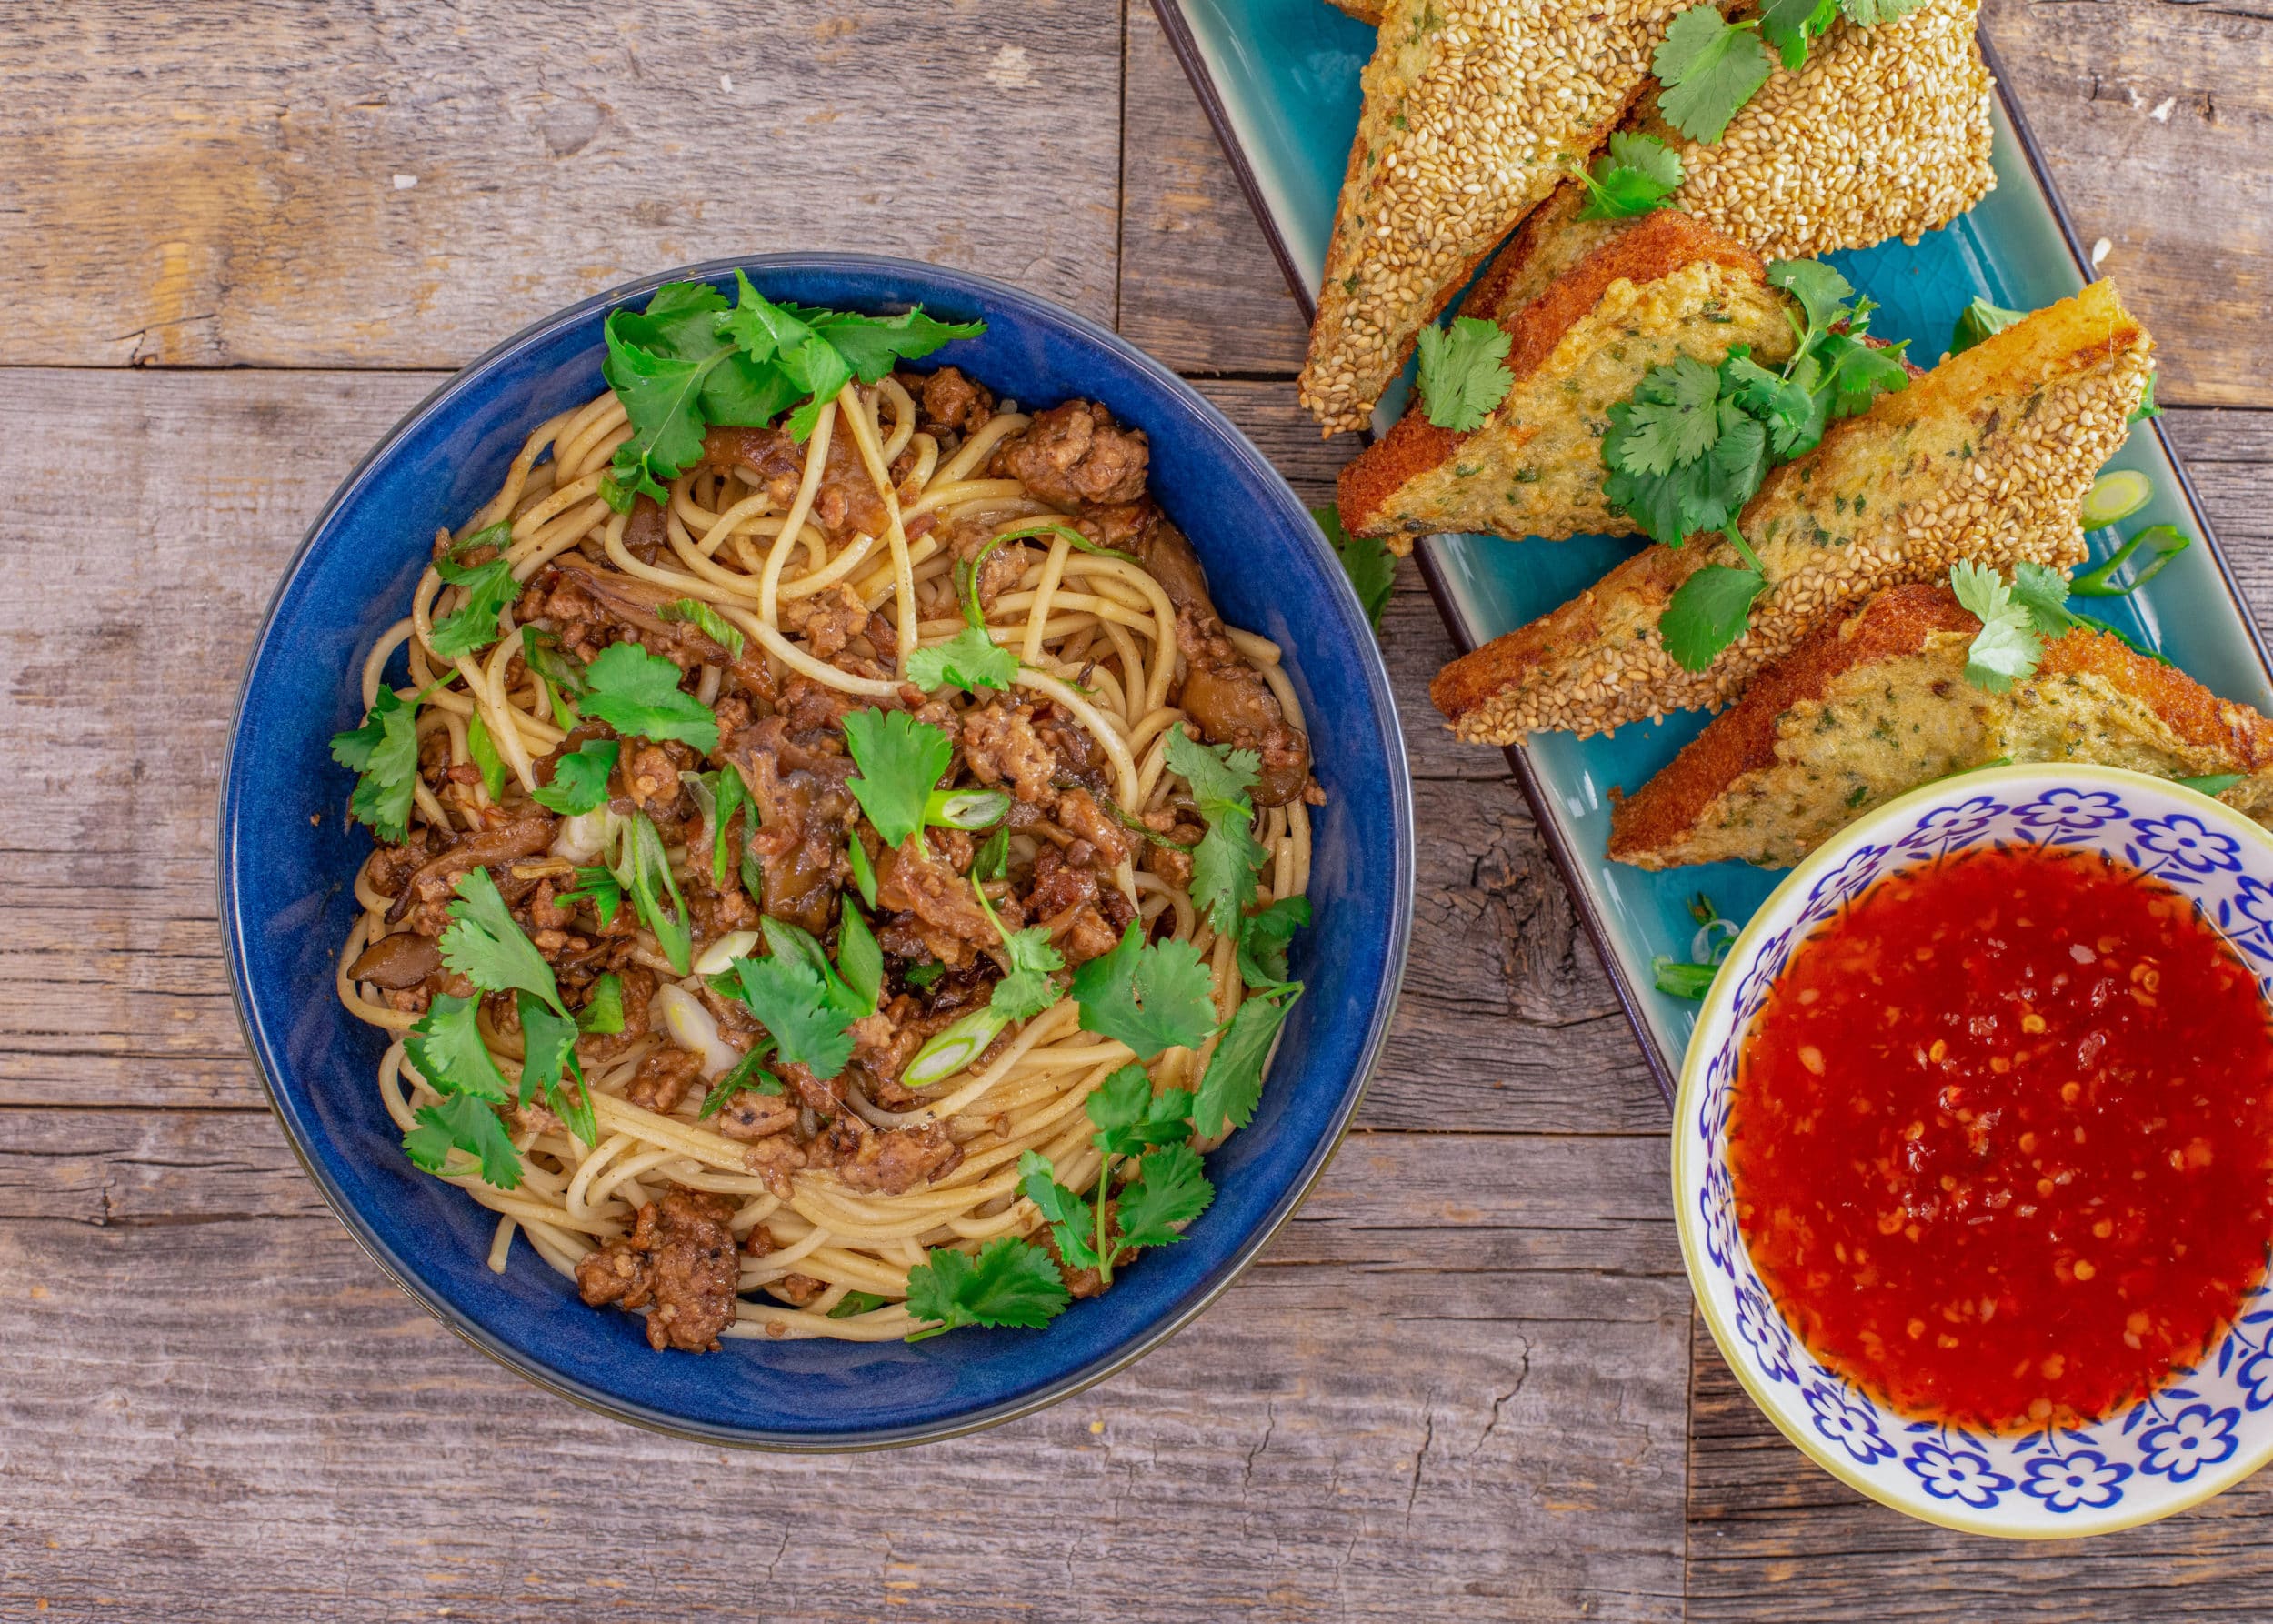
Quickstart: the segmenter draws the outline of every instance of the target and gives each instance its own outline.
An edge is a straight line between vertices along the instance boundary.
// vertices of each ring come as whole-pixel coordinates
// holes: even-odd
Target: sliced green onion
[[[2176,779],[2177,784],[2214,798],[2242,781],[2248,775],[2238,773],[2227,773]]]
[[[1008,1018],[989,1005],[971,1012],[936,1035],[910,1060],[900,1079],[902,1086],[912,1090],[929,1088],[966,1068],[1008,1025]]]
[[[965,789],[961,790],[933,790],[927,800],[923,819],[927,825],[966,830],[988,829],[1006,817],[1010,806],[1010,795],[1001,790]]]
[[[847,860],[856,887],[865,903],[872,909],[877,907],[877,879],[870,858],[860,837],[856,832],[848,841]]]
[[[2100,474],[2085,497],[2080,510],[2083,528],[2095,529],[2113,525],[2140,510],[2154,496],[2153,482],[2145,475],[2132,470],[2116,470]]]
[[[1666,956],[1657,956],[1652,960],[1653,979],[1657,989],[1672,997],[1687,999],[1701,999],[1717,975],[1720,967],[1719,963],[1677,962]]]
[[[2138,531],[2102,565],[2071,581],[2070,594],[2089,596],[2125,596],[2154,577],[2170,560],[2191,546],[2191,538],[2170,525],[2158,525]],[[2123,585],[2113,585],[2114,576],[2144,546],[2152,555]]]

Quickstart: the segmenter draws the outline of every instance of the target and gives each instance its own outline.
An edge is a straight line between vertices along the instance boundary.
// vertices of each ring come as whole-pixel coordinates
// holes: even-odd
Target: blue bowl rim
[[[532,343],[675,281],[711,281],[734,272],[860,271],[922,279],[988,308],[1008,308],[1111,354],[1193,412],[1219,436],[1230,455],[1288,507],[1308,518],[1307,509],[1257,447],[1191,385],[1123,337],[1068,308],[988,276],[891,256],[800,251],[709,260],[631,279],[540,318],[459,368],[402,416],[352,469],[313,521],[279,576],[245,662],[225,739],[215,818],[215,890],[234,1009],[271,1108],[295,1155],[340,1222],[386,1278],[468,1345],[536,1386],[593,1412],[686,1441],[773,1452],[848,1453],[895,1448],[964,1436],[1041,1410],[1116,1374],[1189,1324],[1239,1277],[1307,1198],[1346,1135],[1387,1041],[1407,966],[1416,881],[1416,834],[1409,767],[1386,663],[1347,575],[1314,526],[1307,540],[1345,616],[1366,634],[1357,638],[1389,771],[1388,791],[1397,850],[1392,854],[1394,894],[1385,974],[1359,1047],[1359,1058],[1327,1127],[1288,1189],[1180,1311],[1141,1330],[1105,1354],[1020,1397],[938,1421],[864,1432],[818,1434],[697,1424],[543,1369],[523,1351],[449,1306],[371,1229],[307,1148],[303,1126],[276,1079],[285,1068],[253,1004],[237,906],[232,827],[238,810],[233,766],[250,682],[269,644],[283,600],[335,515],[357,498],[369,473],[411,429],[449,401],[486,386],[490,370]]]

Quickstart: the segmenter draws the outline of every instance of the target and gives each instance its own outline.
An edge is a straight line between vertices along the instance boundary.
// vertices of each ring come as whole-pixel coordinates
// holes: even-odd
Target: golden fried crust
[[[1527,306],[1496,319],[1511,338],[1506,366],[1517,384],[1541,368],[1571,327],[1599,305],[1610,285],[1618,279],[1641,284],[1660,280],[1684,266],[1702,262],[1723,265],[1765,286],[1765,263],[1743,246],[1679,213],[1662,210],[1633,222],[1551,284]],[[1343,525],[1353,534],[1372,534],[1389,498],[1419,472],[1445,464],[1472,434],[1491,432],[1488,426],[1464,435],[1431,425],[1417,400],[1387,436],[1343,468],[1337,486]]]
[[[1377,25],[1382,19],[1382,0],[1332,0],[1332,4],[1351,16],[1369,25]]]
[[[1386,0],[1375,52],[1361,78],[1364,102],[1339,199],[1298,395],[1328,433],[1366,427],[1374,405],[1410,356],[1416,336],[1534,206],[1562,181],[1566,165],[1602,143],[1632,103],[1679,0],[1562,0],[1517,7],[1501,0]]]
[[[1771,473],[1739,519],[1770,583],[1755,606],[1750,627],[1700,673],[1685,671],[1664,650],[1657,623],[1676,589],[1700,567],[1742,562],[1725,538],[1696,536],[1682,549],[1652,548],[1620,566],[1577,599],[1456,661],[1440,673],[1431,693],[1464,739],[1501,744],[1546,728],[1590,734],[1671,710],[1718,707],[1735,697],[1753,672],[1782,657],[1823,620],[1878,589],[1906,581],[1941,579],[1960,558],[2005,568],[2026,560],[2062,568],[2083,556],[2078,507],[2098,470],[2120,445],[2151,370],[2150,341],[2103,281],[1951,358],[1899,393],[1881,396],[1867,414],[1835,425],[1816,451]]]
[[[1775,767],[1780,719],[1803,701],[1821,700],[1836,678],[1857,667],[1922,651],[1933,632],[1975,632],[1979,624],[1946,588],[1914,582],[1877,593],[1853,617],[1817,628],[1787,657],[1755,677],[1739,702],[1725,711],[1637,792],[1614,805],[1608,856],[1630,863],[1642,854],[1672,848],[1714,802],[1746,774]]]
[[[2273,817],[2273,719],[2220,698],[2178,669],[2140,655],[2112,636],[2080,628],[2048,641],[2035,674],[1994,695],[1965,678],[1967,652],[1979,625],[1945,586],[1914,584],[1878,593],[1842,624],[1823,628],[1754,681],[1744,696],[1636,794],[1613,807],[1609,856],[1648,869],[1733,858],[1773,867],[1792,863],[1867,809],[1942,775],[1999,761],[2098,763],[2175,777],[2213,774],[2244,775],[2222,797],[2255,817]]]

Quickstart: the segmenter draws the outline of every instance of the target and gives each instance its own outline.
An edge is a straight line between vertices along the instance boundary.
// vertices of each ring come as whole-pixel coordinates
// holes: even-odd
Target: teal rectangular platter
[[[1373,52],[1374,30],[1318,0],[1153,0],[1154,6],[1303,310],[1310,315],[1360,105],[1359,75]],[[1611,788],[1637,789],[1703,727],[1707,715],[1690,712],[1583,741],[1562,734],[1535,736],[1507,754],[1661,1087],[1670,1099],[1697,1006],[1655,989],[1652,959],[1693,957],[1692,898],[1700,894],[1741,924],[1781,877],[1778,873],[1727,863],[1651,875],[1606,859]],[[1945,354],[1957,315],[1977,295],[2008,308],[2035,309],[2076,293],[2093,274],[1987,41],[1982,43],[1999,87],[1994,104],[1996,188],[1972,212],[1911,246],[1898,241],[1828,258],[1878,306],[1873,334],[1909,341],[1912,359],[1929,366]],[[2222,696],[2273,712],[2273,665],[2161,423],[2148,419],[2108,466],[2148,475],[2155,494],[2147,508],[2088,537],[2095,563],[2138,527],[2176,525],[2197,542],[2131,597],[2096,601],[2094,609]],[[1557,543],[1452,535],[1426,538],[1417,549],[1423,574],[1457,644],[1469,649],[1563,604],[1638,548],[1635,540],[1587,536]],[[1385,428],[1403,405],[1403,385],[1384,400],[1376,426]]]

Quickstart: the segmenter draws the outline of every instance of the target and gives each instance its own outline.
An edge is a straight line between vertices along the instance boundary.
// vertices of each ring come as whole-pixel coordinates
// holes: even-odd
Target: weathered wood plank
[[[1307,326],[1149,5],[1127,5],[1125,163],[1119,321],[1122,333],[1180,371],[1294,373],[1301,365]],[[1304,420],[1305,437],[1318,442],[1316,424]]]
[[[27,1113],[8,1118],[0,1172],[0,1335],[17,1352],[1,1400],[0,1614],[95,1612],[98,1594],[140,1617],[399,1619],[455,1609],[501,1620],[619,1612],[841,1620],[910,1607],[920,1618],[1093,1619],[1151,1620],[1677,1618],[1687,1321],[1669,1222],[1632,1193],[1663,1187],[1664,1146],[1652,1138],[1355,1138],[1268,1260],[1184,1335],[1106,1386],[1036,1418],[913,1454],[755,1461],[634,1431],[531,1391],[453,1339],[390,1287],[325,1215],[267,1118],[252,1114]]]
[[[0,707],[0,744],[24,768],[0,781],[0,814],[16,832],[0,853],[0,1104],[252,1106],[261,1101],[231,1010],[211,907],[211,820],[230,699],[276,574],[335,480],[434,382],[430,375],[235,371],[183,375],[67,370],[30,372],[0,409],[1,632],[15,657],[15,676]],[[1367,1110],[1369,1126],[1585,1131],[1657,1127],[1662,1112],[1608,989],[1497,755],[1431,745],[1459,777],[1426,785],[1424,872],[1413,970],[1397,1038]],[[1446,647],[1425,596],[1406,592],[1387,639],[1409,729],[1427,710],[1421,690]],[[1295,411],[1278,386],[1229,383],[1209,387],[1279,456]],[[106,499],[91,509],[83,499],[83,470],[105,467]],[[1316,468],[1288,456],[1282,464],[1311,485]]]
[[[1883,1619],[2109,1618],[2258,1620],[2273,1612],[2272,1478],[2262,1473],[2208,1504],[2153,1525],[2079,1543],[2020,1543],[1968,1537],[1931,1527],[1876,1505],[1812,1465],[1783,1439],[1744,1393],[1699,1320],[1691,1398],[1687,1619],[1764,1624],[1846,1617]]]
[[[506,5],[310,7],[267,0],[179,9],[134,0],[89,6],[16,9],[0,37],[0,149],[8,153],[9,195],[0,205],[0,258],[9,263],[15,313],[2,356],[12,363],[430,366],[460,363],[549,310],[636,275],[730,254],[822,247],[898,253],[999,275],[1109,322],[1114,310],[1120,48],[1118,8],[1081,0],[975,0],[948,13],[905,0],[778,0],[732,7],[686,0],[631,8],[562,0],[536,11]]]
[[[1987,0],[1983,19],[2085,244],[2108,239],[2112,250],[2101,266],[2158,338],[2160,400],[2185,404],[2273,406],[2267,368],[2273,355],[2262,318],[2270,288],[2264,266],[2273,246],[2273,169],[2263,161],[2263,142],[2273,123],[2273,13],[2248,5],[2212,7],[2168,0],[2081,5],[2054,0]]]

